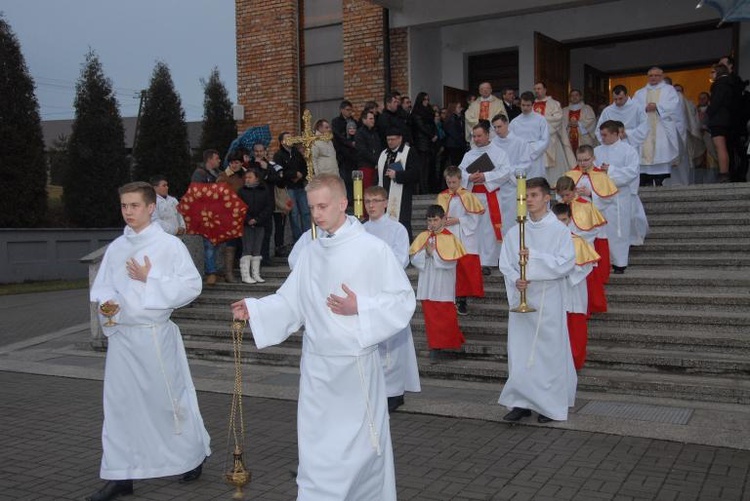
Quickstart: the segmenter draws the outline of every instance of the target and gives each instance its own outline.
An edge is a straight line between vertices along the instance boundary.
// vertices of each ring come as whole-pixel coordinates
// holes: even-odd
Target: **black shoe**
[[[400,396],[390,397],[387,398],[388,404],[388,409],[389,413],[396,411],[398,407],[399,407],[404,404],[404,397],[405,396],[401,395]]]
[[[202,471],[203,462],[205,462],[205,458],[204,461],[194,469],[182,474],[179,481],[181,483],[186,483],[191,482],[197,480],[201,477]]]
[[[133,480],[110,480],[101,489],[86,498],[86,501],[112,501],[120,496],[131,495],[133,494]]]
[[[485,276],[490,276],[492,271],[490,267],[485,266],[483,267],[482,268],[482,274]]]
[[[515,407],[503,417],[503,420],[512,422],[516,422],[523,418],[531,415],[531,410],[517,407]]]
[[[613,264],[613,273],[616,274],[624,274],[627,267],[623,267],[615,266]]]
[[[537,419],[538,423],[544,424],[553,421],[553,419],[541,414],[539,414]]]
[[[465,298],[457,298],[456,305],[458,315],[466,316],[468,313],[467,302]]]

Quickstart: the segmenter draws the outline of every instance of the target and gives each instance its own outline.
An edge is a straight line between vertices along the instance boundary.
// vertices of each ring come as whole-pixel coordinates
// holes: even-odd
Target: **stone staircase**
[[[579,390],[612,394],[729,403],[750,403],[750,243],[750,186],[734,185],[705,185],[682,188],[643,189],[641,196],[652,228],[645,245],[631,250],[630,266],[624,275],[612,275],[608,290],[609,312],[593,317],[589,324],[589,350],[586,365],[579,375]],[[500,383],[507,377],[507,305],[502,277],[496,269],[485,281],[486,298],[469,300],[470,316],[458,317],[467,341],[461,358],[429,365],[422,315],[418,306],[412,325],[422,377]],[[263,269],[267,284],[220,284],[206,291],[189,307],[174,312],[173,319],[180,325],[190,357],[211,360],[231,360],[228,305],[242,296],[262,296],[274,292],[289,271],[285,266]],[[298,366],[302,334],[297,333],[280,346],[257,350],[251,341],[245,343],[243,358],[251,364]],[[416,197],[414,209],[414,232],[423,230],[425,209],[433,198]],[[416,287],[417,271],[409,267],[407,273]]]

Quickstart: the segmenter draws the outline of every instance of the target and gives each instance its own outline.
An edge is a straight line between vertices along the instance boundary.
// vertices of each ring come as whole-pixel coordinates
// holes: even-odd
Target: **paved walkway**
[[[722,423],[722,412],[694,407],[683,443],[642,436],[662,436],[659,423],[573,414],[569,423],[553,426],[513,426],[500,422],[501,409],[493,405],[499,389],[478,385],[426,380],[422,395],[407,396],[407,405],[391,419],[400,500],[744,500],[750,500],[750,450],[695,444],[720,430],[747,430],[748,425],[736,409],[725,412],[738,423]],[[63,300],[70,292],[0,298],[0,500],[79,500],[99,486],[98,473],[100,454],[102,354],[88,350],[88,325]],[[248,427],[247,462],[253,474],[248,499],[271,501],[295,499],[297,373],[296,369],[248,366],[245,404]],[[186,487],[169,478],[137,482],[135,500],[229,500],[232,492],[222,479],[227,453],[226,435],[232,367],[209,361],[191,361],[203,415],[213,440],[214,453],[201,481]],[[592,427],[600,420],[609,433],[582,431],[565,427]],[[15,327],[26,321],[32,335],[20,336]],[[748,439],[746,432],[735,432],[735,442],[741,447]]]

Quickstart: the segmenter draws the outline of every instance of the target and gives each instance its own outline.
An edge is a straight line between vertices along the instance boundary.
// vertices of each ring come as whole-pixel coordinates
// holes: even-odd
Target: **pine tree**
[[[168,180],[172,194],[179,198],[184,192],[189,184],[192,171],[186,123],[180,99],[174,88],[169,69],[166,64],[158,62],[153,72],[140,119],[134,152],[135,163],[134,179],[144,181],[157,174],[163,174]]]
[[[236,124],[233,117],[232,106],[227,90],[220,78],[218,69],[214,68],[208,80],[201,79],[204,89],[204,108],[200,146],[196,153],[197,157],[193,159],[198,163],[202,162],[202,152],[207,149],[216,149],[223,155],[228,149],[231,143],[237,136]]]
[[[46,213],[47,203],[46,183],[47,177],[43,137],[40,120],[38,102],[34,93],[34,83],[29,73],[18,41],[10,26],[4,18],[0,16],[0,174],[2,178],[0,185],[0,227],[27,227],[36,226],[43,222]]]
[[[126,154],[124,139],[124,128],[111,82],[104,74],[100,60],[92,50],[86,54],[79,80],[76,85],[75,118],[68,144],[68,168],[64,180],[63,199],[66,217],[76,227],[116,227],[122,225],[117,188],[127,182],[129,177],[129,161]]]

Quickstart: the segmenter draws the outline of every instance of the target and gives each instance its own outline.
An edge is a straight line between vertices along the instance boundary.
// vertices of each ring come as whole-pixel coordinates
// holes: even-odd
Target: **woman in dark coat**
[[[437,140],[437,129],[434,120],[434,112],[430,104],[430,99],[428,94],[424,92],[420,92],[417,96],[412,108],[411,114],[412,120],[412,141],[411,146],[416,149],[421,159],[420,185],[420,193],[424,194],[432,192],[438,184],[436,177],[435,156],[435,147]]]
[[[445,135],[445,147],[450,161],[450,165],[458,166],[461,162],[468,146],[465,139],[465,123],[463,114],[464,110],[461,103],[456,102],[448,104],[448,116],[444,125]]]

